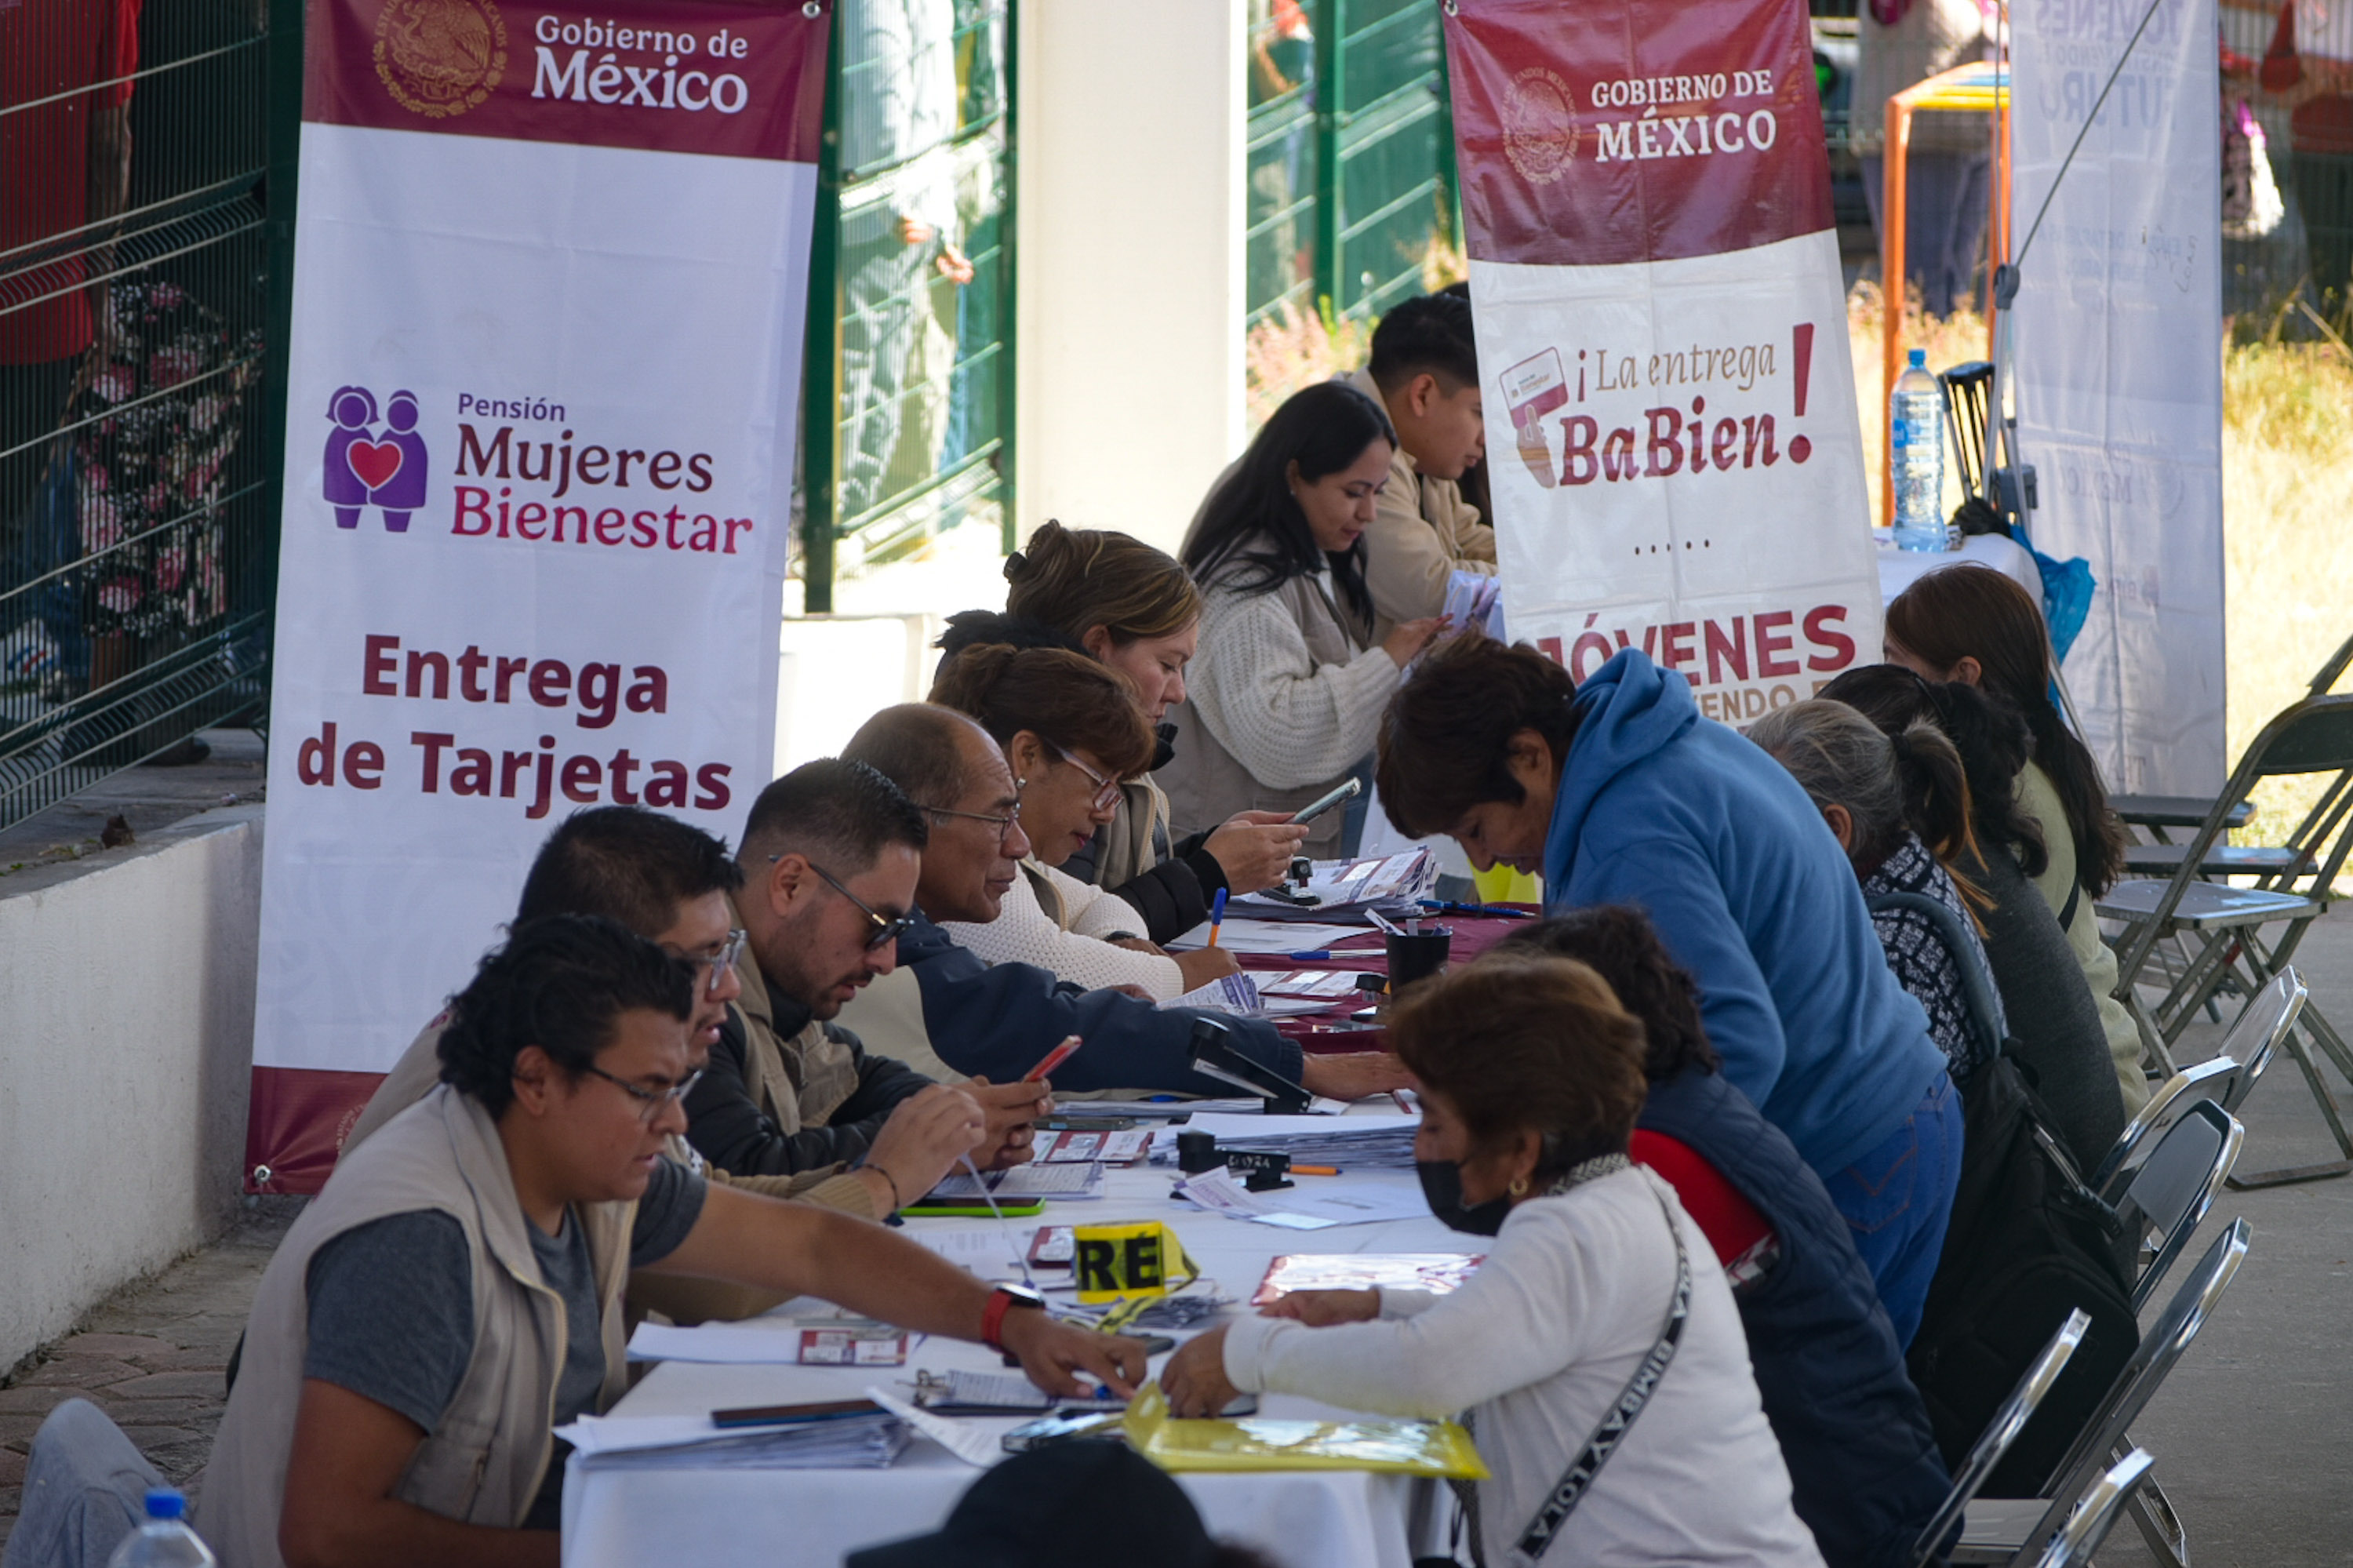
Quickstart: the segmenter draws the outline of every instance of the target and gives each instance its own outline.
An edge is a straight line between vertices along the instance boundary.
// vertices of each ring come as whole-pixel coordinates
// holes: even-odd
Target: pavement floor
[[[2180,1268],[2232,1217],[2246,1216],[2254,1230],[2251,1253],[2229,1293],[2134,1431],[2188,1527],[2198,1568],[2286,1568],[2353,1563],[2353,1493],[2337,1457],[2353,1452],[2353,1366],[2348,1364],[2353,1283],[2353,1178],[2221,1194]],[[15,1520],[26,1453],[44,1413],[78,1393],[103,1407],[170,1479],[185,1484],[201,1471],[225,1398],[224,1372],[262,1270],[303,1200],[270,1197],[244,1211],[227,1235],[98,1307],[74,1334],[38,1352],[0,1383],[0,1542]],[[2316,1163],[2337,1154],[2301,1074],[2281,1059],[2241,1113],[2249,1129],[2241,1171]],[[2298,957],[2316,1004],[2330,1019],[2353,1028],[2353,910],[2315,925]],[[2158,1562],[2126,1522],[2099,1555],[2104,1568],[2144,1568]],[[2176,1059],[2187,1064],[2211,1053],[2221,1029],[2202,1022],[2183,1040]],[[2334,1092],[2353,1106],[2353,1089],[2330,1074]]]

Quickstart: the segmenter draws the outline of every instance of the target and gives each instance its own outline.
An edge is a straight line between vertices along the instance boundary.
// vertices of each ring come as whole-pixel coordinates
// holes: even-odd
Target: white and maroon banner
[[[807,278],[829,19],[823,8],[707,0],[611,0],[593,7],[479,0],[311,0],[307,57],[248,1181],[276,1190],[315,1191],[373,1083],[501,934],[534,848],[567,812],[587,805],[642,802],[732,837],[768,772]]]
[[[2151,793],[2211,793],[2227,775],[2221,452],[2221,163],[2214,0],[2160,0],[2127,58],[2125,50],[2147,7],[2035,4],[2012,6],[2012,233],[2022,240],[2047,196],[2051,207],[2022,260],[2013,392],[2022,458],[2037,469],[2039,508],[2029,519],[2033,542],[2045,555],[2088,559],[2097,591],[2063,668],[2088,742],[2114,790]],[[2120,58],[2125,65],[2088,132],[2085,118]],[[2084,138],[2063,178],[2059,173],[2079,134]]]
[[[1708,714],[1738,724],[1807,695],[1841,670],[1879,657],[1880,611],[1840,268],[1806,8],[1795,0],[1463,0],[1447,23],[1461,188],[1488,418],[1491,482],[1509,625],[1585,677],[1620,647],[1636,646],[1690,679]]]

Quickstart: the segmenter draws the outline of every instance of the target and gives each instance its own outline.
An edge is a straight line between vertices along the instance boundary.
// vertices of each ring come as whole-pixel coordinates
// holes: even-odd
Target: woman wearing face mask
[[[1005,563],[1008,588],[1006,611],[970,610],[952,617],[939,645],[949,656],[984,643],[1069,648],[1116,670],[1134,685],[1156,734],[1152,769],[1166,768],[1174,755],[1175,725],[1165,722],[1169,708],[1186,698],[1185,672],[1197,652],[1202,599],[1191,577],[1173,557],[1123,533],[1069,529],[1050,520]],[[1218,891],[1250,892],[1279,882],[1306,833],[1281,812],[1242,811],[1213,828],[1172,842],[1167,798],[1149,776],[1124,780],[1120,807],[1087,844],[1058,865],[1064,874],[1110,889],[1135,907],[1149,939],[1162,943],[1205,921]]]
[[[1645,1031],[1588,966],[1561,958],[1495,954],[1413,991],[1390,1023],[1391,1044],[1420,1083],[1424,1112],[1415,1152],[1434,1212],[1454,1228],[1495,1236],[1478,1272],[1450,1296],[1391,1290],[1295,1293],[1180,1348],[1161,1380],[1178,1414],[1208,1414],[1238,1391],[1293,1393],[1345,1408],[1430,1418],[1467,1411],[1492,1478],[1476,1485],[1476,1521],[1485,1563],[1504,1563],[1576,1462],[1591,1463],[1604,1418],[1640,1391],[1637,1372],[1665,1365],[1549,1542],[1551,1563],[1733,1563],[1818,1568],[1823,1558],[1792,1508],[1789,1475],[1762,1410],[1733,1295],[1707,1239],[1660,1179],[1628,1163],[1629,1140],[1644,1096]]]
[[[1125,678],[1108,667],[1070,651],[992,645],[970,647],[940,665],[929,700],[970,715],[999,743],[1021,795],[1021,827],[1033,847],[994,922],[943,922],[953,939],[989,963],[1019,962],[1036,965],[1082,987],[1135,986],[1156,1001],[1169,1000],[1239,967],[1229,953],[1211,948],[1172,958],[1138,935],[1135,907],[1114,895],[1051,869],[1112,820],[1124,798],[1119,781],[1142,771],[1153,754],[1150,730]]]
[[[1407,621],[1376,645],[1361,537],[1371,522],[1397,441],[1387,415],[1369,397],[1345,384],[1321,383],[1298,392],[1277,409],[1230,473],[1214,489],[1181,554],[1203,592],[1202,656],[1187,700],[1171,710],[1179,729],[1176,760],[1159,775],[1179,832],[1217,821],[1240,808],[1294,812],[1366,767],[1382,708],[1406,666],[1444,626],[1442,616]],[[1330,810],[1311,826],[1304,852],[1323,858],[1341,853],[1345,818]]]

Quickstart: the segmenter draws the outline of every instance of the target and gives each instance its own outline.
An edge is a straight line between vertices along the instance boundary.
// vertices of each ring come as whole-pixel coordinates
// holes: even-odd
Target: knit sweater
[[[1199,639],[1200,655],[1187,673],[1189,699],[1204,726],[1260,783],[1277,788],[1303,788],[1339,776],[1373,749],[1380,713],[1399,682],[1399,667],[1377,646],[1365,650],[1345,663],[1316,663],[1303,630],[1278,593],[1243,593],[1229,575],[1205,588]],[[1318,574],[1317,586],[1327,598],[1335,591],[1328,572]]]
[[[1140,985],[1155,1001],[1170,1001],[1186,991],[1176,961],[1173,958],[1113,946],[1108,938],[1136,934],[1141,921],[1135,907],[1118,895],[1030,861],[1022,863],[1022,872],[1003,898],[997,919],[987,923],[941,922],[950,938],[990,965],[1018,961],[1052,971],[1057,978],[1089,990],[1123,985]],[[1041,883],[1060,907],[1050,912],[1039,897]]]

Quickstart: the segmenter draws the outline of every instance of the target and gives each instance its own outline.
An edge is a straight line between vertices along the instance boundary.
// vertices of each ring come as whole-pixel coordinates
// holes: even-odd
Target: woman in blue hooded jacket
[[[1390,701],[1378,735],[1378,795],[1392,821],[1407,833],[1453,835],[1479,869],[1501,863],[1543,874],[1548,909],[1624,903],[1645,909],[1675,958],[1699,980],[1704,1022],[1729,1082],[1744,1092],[1822,1178],[1873,1277],[1902,1344],[1911,1340],[1938,1259],[1960,1161],[1963,1115],[1924,1012],[1889,971],[1850,865],[1810,800],[1778,765],[1730,728],[1701,715],[1687,683],[1631,649],[1619,653],[1579,687],[1561,666],[1531,648],[1466,636],[1429,654]]]

